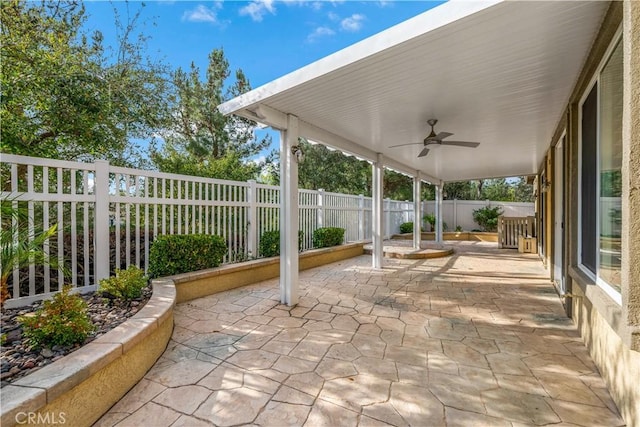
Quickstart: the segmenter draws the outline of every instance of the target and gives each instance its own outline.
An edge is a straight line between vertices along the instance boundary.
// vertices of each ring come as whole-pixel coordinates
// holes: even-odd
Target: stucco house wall
[[[565,224],[563,242],[566,256],[564,268],[568,295],[565,300],[567,311],[576,324],[590,353],[607,384],[613,398],[628,426],[640,426],[640,1],[612,2],[571,96],[564,115],[560,119],[546,159],[553,162],[564,161],[553,154],[557,143],[566,135],[564,174]],[[580,140],[580,102],[589,90],[611,46],[619,40],[620,30],[623,49],[622,185],[621,282],[621,303],[617,302],[580,268]],[[552,205],[553,197],[554,167],[545,161],[540,167],[553,184],[550,193],[538,193]],[[553,214],[558,207],[554,206],[546,213],[547,239],[550,243],[555,235]],[[554,244],[548,244],[546,258],[551,266],[549,275],[553,276]]]

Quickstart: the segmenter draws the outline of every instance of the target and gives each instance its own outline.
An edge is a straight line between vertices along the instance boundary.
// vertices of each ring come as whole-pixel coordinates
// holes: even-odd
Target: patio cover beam
[[[347,139],[312,124],[308,123],[303,120],[299,120],[299,135],[304,138],[317,142],[347,154],[349,154],[373,163],[377,161],[377,152],[367,148],[363,145]],[[262,104],[250,109],[245,109],[234,113],[249,119],[257,121],[278,130],[283,130],[287,128],[287,114]],[[384,162],[386,167],[414,177],[417,171],[402,163],[386,157]],[[422,172],[418,172],[421,179],[430,183],[436,185],[442,182],[439,178]]]

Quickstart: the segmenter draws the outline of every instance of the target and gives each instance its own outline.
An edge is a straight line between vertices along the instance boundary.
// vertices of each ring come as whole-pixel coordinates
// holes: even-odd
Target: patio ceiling
[[[285,113],[299,117],[301,136],[371,160],[379,153],[384,154],[385,164],[408,173],[418,171],[442,181],[535,174],[538,170],[608,6],[608,2],[597,1],[493,2],[449,2],[229,101],[219,107],[224,114],[235,113],[283,129]],[[426,121],[431,118],[439,119],[435,130],[455,133],[450,140],[479,141],[479,148],[433,146],[427,157],[417,158],[421,145],[388,148],[392,145],[422,141],[430,131]]]

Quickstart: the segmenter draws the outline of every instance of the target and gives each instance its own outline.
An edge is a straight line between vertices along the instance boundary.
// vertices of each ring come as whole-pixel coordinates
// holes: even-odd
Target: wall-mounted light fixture
[[[304,154],[302,150],[299,146],[296,145],[291,147],[291,152],[294,156],[298,164],[299,163],[300,164],[304,162]]]
[[[543,178],[541,185],[541,191],[545,193],[549,191],[551,187],[551,181],[550,181],[545,178],[547,177]]]

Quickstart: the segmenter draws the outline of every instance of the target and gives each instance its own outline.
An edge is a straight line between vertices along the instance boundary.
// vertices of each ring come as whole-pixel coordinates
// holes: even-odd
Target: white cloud
[[[339,15],[334,12],[330,11],[327,15],[330,20],[336,22],[340,20],[340,19]]]
[[[193,9],[185,11],[182,17],[183,22],[184,21],[204,23],[217,23],[217,13],[213,8],[209,8],[204,5],[200,4]],[[214,3],[217,4],[218,2]]]
[[[240,15],[244,16],[249,15],[253,21],[259,22],[263,20],[264,15],[268,13],[275,14],[274,0],[255,0],[240,9]]]
[[[316,40],[321,37],[333,35],[335,34],[335,31],[328,27],[322,26],[320,26],[315,29],[312,33],[308,35],[307,40],[307,41],[312,42]]]
[[[340,24],[343,31],[355,32],[359,31],[362,27],[365,16],[361,14],[354,14],[349,17],[342,20]]]

